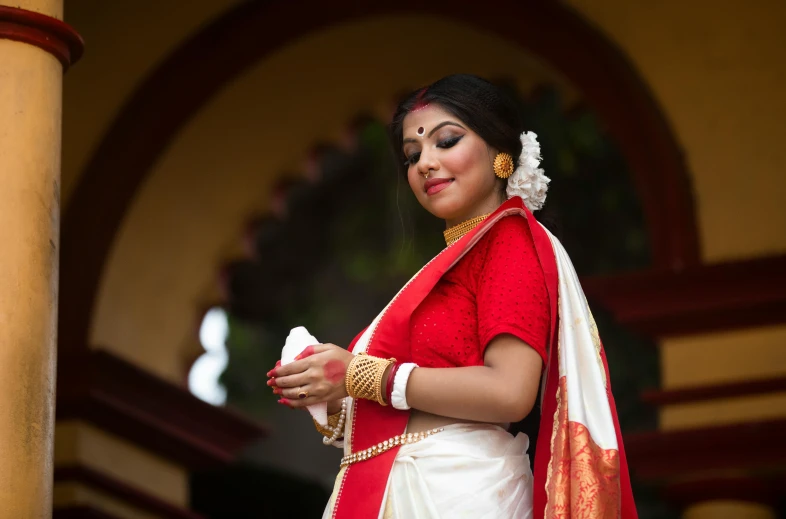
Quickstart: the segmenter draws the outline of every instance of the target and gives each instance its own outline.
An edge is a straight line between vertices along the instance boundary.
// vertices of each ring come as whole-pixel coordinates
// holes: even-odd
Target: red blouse
[[[422,367],[453,367],[482,365],[485,348],[497,335],[508,333],[521,339],[540,354],[545,364],[550,320],[548,296],[544,274],[538,260],[532,236],[524,219],[517,215],[501,218],[454,267],[447,272],[413,313],[410,323],[412,361]]]

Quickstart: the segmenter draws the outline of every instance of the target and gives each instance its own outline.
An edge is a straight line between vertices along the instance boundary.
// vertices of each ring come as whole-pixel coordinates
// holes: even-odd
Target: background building
[[[601,328],[613,365],[617,398],[627,411],[626,446],[644,517],[776,517],[786,491],[786,193],[784,130],[786,115],[786,4],[778,1],[629,2],[618,0],[443,2],[243,2],[228,0],[84,0],[65,2],[65,20],[85,38],[85,55],[63,79],[63,106],[57,407],[53,504],[55,517],[260,517],[297,506],[299,487],[317,503],[337,466],[338,453],[322,447],[306,416],[270,406],[257,385],[276,359],[281,334],[294,325],[309,324],[319,339],[344,344],[377,311],[389,288],[435,245],[423,236],[406,234],[423,220],[415,208],[403,210],[404,232],[397,235],[398,205],[408,194],[385,165],[383,126],[400,94],[454,72],[474,73],[502,83],[516,98],[544,144],[546,174],[557,171],[550,193],[593,305],[605,316]],[[229,312],[228,407],[214,407],[189,395],[186,382],[193,362],[204,353],[198,332],[206,311],[216,306]],[[355,239],[350,231],[372,189],[380,201],[373,227],[388,229],[377,244]],[[22,78],[28,44],[0,39],[0,65]],[[0,237],[19,240],[9,229],[21,214],[13,204],[0,207]],[[29,0],[19,7],[59,17],[55,0]],[[37,277],[0,268],[1,287]],[[345,285],[355,283],[332,308],[325,298]],[[0,81],[0,106],[13,106],[13,95]],[[380,279],[379,264],[401,266],[390,279]],[[380,256],[416,243],[410,256]],[[18,383],[25,373],[12,370],[0,375]],[[0,144],[0,172],[12,159]],[[59,115],[41,103],[41,120]],[[0,317],[13,306],[0,294]]]

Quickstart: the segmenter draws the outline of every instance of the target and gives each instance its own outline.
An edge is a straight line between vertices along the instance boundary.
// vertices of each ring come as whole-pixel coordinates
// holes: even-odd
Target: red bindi
[[[337,360],[332,360],[327,362],[323,369],[325,378],[332,384],[336,384],[344,379],[346,372],[346,367],[341,361]]]

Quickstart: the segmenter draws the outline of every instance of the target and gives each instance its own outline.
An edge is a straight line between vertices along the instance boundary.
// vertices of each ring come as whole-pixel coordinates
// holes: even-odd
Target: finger
[[[320,396],[312,393],[316,389],[307,385],[303,386],[294,388],[284,389],[281,390],[281,396],[290,400],[302,400],[314,397],[318,398]],[[306,396],[302,398],[299,397],[304,392]]]
[[[278,400],[278,404],[286,405],[291,408],[295,409],[299,409],[303,408],[323,402],[324,400],[318,397],[309,396],[308,398],[303,399],[299,399],[295,397],[294,399],[287,398],[285,397]]]
[[[270,377],[271,377],[277,368],[281,366],[281,360],[278,360],[275,365],[274,368],[267,372],[267,376]]]
[[[307,373],[309,372],[301,373],[284,377],[278,377],[274,379],[270,379],[275,381],[275,385],[281,389],[292,388],[303,386],[307,385],[310,381],[311,377]]]
[[[294,360],[301,360],[310,356],[314,354],[315,352],[315,346],[317,345],[310,345],[305,348],[301,353],[296,356]]]
[[[303,372],[311,365],[309,358],[319,353],[329,350],[332,345],[328,344],[319,344],[307,347],[313,349],[309,351],[309,356],[292,362],[286,365],[275,368],[269,372],[268,376],[280,377]]]
[[[309,359],[294,361],[286,365],[275,368],[267,375],[277,378],[298,374],[307,370],[310,365]]]
[[[295,358],[295,360],[301,360],[310,356],[327,351],[332,348],[337,347],[333,344],[329,343],[322,343],[308,346],[299,354]]]
[[[282,399],[277,400],[277,403],[283,405],[284,405],[290,408],[294,408],[292,404],[293,404],[293,402],[285,398],[280,398]]]

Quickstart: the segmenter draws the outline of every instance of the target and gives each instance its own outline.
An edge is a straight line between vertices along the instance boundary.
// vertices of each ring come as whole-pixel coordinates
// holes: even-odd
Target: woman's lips
[[[442,179],[430,179],[425,182],[424,189],[428,195],[433,195],[443,190],[451,184],[454,179],[444,178]]]

